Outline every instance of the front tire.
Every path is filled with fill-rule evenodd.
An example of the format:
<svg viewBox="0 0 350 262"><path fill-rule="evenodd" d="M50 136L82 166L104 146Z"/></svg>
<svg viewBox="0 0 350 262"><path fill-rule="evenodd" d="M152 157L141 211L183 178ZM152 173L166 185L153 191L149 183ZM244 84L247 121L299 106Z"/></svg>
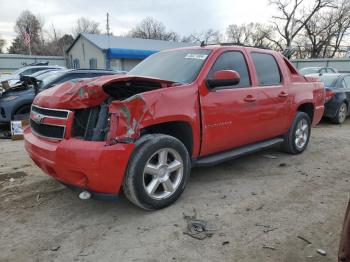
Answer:
<svg viewBox="0 0 350 262"><path fill-rule="evenodd" d="M29 119L31 107L31 105L24 105L17 109L13 116L12 115L12 120L18 120L20 118L25 119Z"/></svg>
<svg viewBox="0 0 350 262"><path fill-rule="evenodd" d="M171 136L160 134L153 134L140 138L129 161L123 184L123 191L126 197L132 202L143 209L154 210L163 208L175 202L180 196L184 190L188 180L190 172L190 158L186 147L177 139Z"/></svg>
<svg viewBox="0 0 350 262"><path fill-rule="evenodd" d="M348 109L347 105L344 101L340 106L335 117L332 119L333 123L338 124L342 124L346 120Z"/></svg>
<svg viewBox="0 0 350 262"><path fill-rule="evenodd" d="M311 130L311 122L309 117L306 113L302 112L297 112L297 113L290 128L288 132L284 137L284 141L282 145L282 150L290 154L299 154L303 152L306 148L308 144L310 138Z"/></svg>

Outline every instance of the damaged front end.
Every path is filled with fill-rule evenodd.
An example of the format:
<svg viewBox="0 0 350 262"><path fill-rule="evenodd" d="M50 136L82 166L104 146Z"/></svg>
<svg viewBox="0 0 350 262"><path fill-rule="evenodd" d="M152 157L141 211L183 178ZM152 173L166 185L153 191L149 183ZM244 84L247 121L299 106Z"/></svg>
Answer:
<svg viewBox="0 0 350 262"><path fill-rule="evenodd" d="M50 139L50 130L54 132L54 128L61 129L60 133L65 132L60 136L51 137L55 139L66 138L75 138L87 141L106 141L106 145L112 145L118 143L131 143L140 136L140 123L146 118L151 118L150 111L144 98L143 93L174 85L174 82L150 78L126 76L105 76L91 80L83 80L76 82L68 82L40 93L35 99L31 115L31 124L33 131L38 135L42 135ZM63 116L66 122L57 119L54 115L62 116L54 112L55 110L59 112L63 110L69 112ZM45 116L39 123L35 120L37 114ZM43 135L41 129L51 129L45 130Z"/></svg>

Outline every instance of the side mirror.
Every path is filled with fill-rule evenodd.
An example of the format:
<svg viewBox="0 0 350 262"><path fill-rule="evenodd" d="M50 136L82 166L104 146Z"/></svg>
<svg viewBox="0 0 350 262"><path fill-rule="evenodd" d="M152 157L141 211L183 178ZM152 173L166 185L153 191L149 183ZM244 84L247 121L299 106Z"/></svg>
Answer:
<svg viewBox="0 0 350 262"><path fill-rule="evenodd" d="M215 72L212 79L208 79L206 80L208 88L211 89L216 88L214 87L228 86L237 85L240 81L240 76L238 72L233 70L221 70L216 72Z"/></svg>

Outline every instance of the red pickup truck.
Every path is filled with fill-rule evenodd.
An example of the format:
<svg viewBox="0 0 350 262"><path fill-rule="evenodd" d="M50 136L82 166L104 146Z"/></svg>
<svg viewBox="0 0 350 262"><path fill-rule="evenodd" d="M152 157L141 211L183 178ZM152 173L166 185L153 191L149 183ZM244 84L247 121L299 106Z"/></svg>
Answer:
<svg viewBox="0 0 350 262"><path fill-rule="evenodd" d="M160 209L173 203L182 193L187 183L192 167L212 165L278 144L288 153L297 154L304 151L309 141L311 126L317 124L323 115L325 95L323 86L317 79L301 76L288 60L279 53L268 50L238 46L213 45L172 50L156 53L140 63L125 76L107 76L75 82L68 82L42 92L35 98L30 115L30 128L25 130L25 147L33 161L44 171L69 187L78 191L81 198L115 198L122 188L128 200L145 209Z"/></svg>

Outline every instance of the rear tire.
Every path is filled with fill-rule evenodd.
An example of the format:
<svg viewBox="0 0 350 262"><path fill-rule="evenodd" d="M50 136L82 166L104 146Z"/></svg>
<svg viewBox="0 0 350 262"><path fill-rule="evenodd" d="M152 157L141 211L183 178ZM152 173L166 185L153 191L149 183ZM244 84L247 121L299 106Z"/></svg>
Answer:
<svg viewBox="0 0 350 262"><path fill-rule="evenodd" d="M306 148L308 144L311 132L311 122L309 117L306 113L302 112L297 112L297 113L290 128L288 132L284 137L284 141L281 147L283 151L284 151L290 154L299 154L303 152Z"/></svg>
<svg viewBox="0 0 350 262"><path fill-rule="evenodd" d="M335 117L332 120L332 122L336 124L340 124L344 123L345 119L346 120L348 109L347 105L344 101L340 106Z"/></svg>
<svg viewBox="0 0 350 262"><path fill-rule="evenodd" d="M170 205L178 199L184 190L188 180L190 172L190 158L186 147L177 139L171 136L160 134L153 134L142 137L136 142L136 146L130 159L123 183L123 191L126 197L132 202L143 209L152 210L160 209Z"/></svg>

